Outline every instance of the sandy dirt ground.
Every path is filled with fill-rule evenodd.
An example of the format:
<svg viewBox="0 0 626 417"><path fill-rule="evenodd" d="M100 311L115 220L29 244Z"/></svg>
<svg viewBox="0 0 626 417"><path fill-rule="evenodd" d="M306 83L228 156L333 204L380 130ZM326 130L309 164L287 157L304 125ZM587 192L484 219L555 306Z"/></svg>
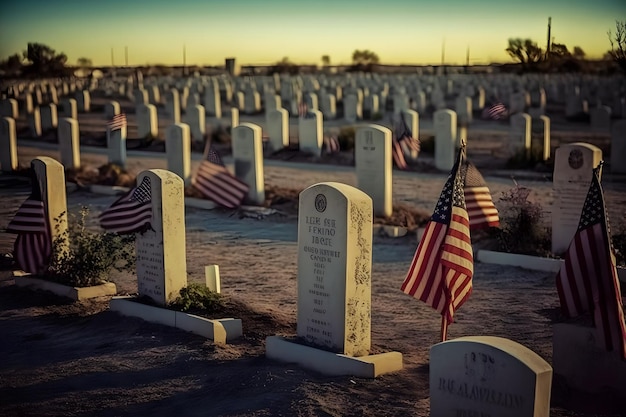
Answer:
<svg viewBox="0 0 626 417"><path fill-rule="evenodd" d="M204 265L220 265L222 291L227 299L227 313L243 320L244 337L229 345L219 345L195 335L109 312L107 297L77 303L16 287L9 267L0 272L0 416L429 416L429 348L439 341L440 316L427 305L402 293L399 289L418 243L414 232L397 239L376 235L373 240L372 297L372 349L377 352L397 351L403 354L404 370L371 380L351 377L329 377L265 358L265 337L296 334L297 216L284 211L257 219L242 216L237 211L186 209L188 282L204 282ZM490 335L508 338L529 347L547 361L552 362L552 324L562 320L555 285L555 274L476 262L472 297L459 309L449 329L449 339L471 335ZM356 186L355 167L267 160L264 177L267 185L300 190L319 181L337 181ZM555 378L552 385L551 416L626 416L623 401L604 388L594 395L570 390L561 379ZM406 204L430 214L445 182L446 172L393 172L393 202ZM608 174L604 180L605 195L614 230L625 230L626 178ZM541 203L548 217L553 196L549 173L514 173L519 183L532 189L531 200ZM75 211L84 205L90 208L91 224L96 227L95 216L112 203L116 197L96 195L79 189L68 193L68 210ZM28 188L19 184L0 188L0 231L4 229L28 193ZM498 206L498 196L512 187L511 172L504 174L483 164L487 181ZM39 154L59 157L54 145L37 146L20 139L19 158L24 167ZM164 158L131 155L127 169L134 174L146 169L167 167ZM111 276L121 294L136 294L137 284L134 274L116 273ZM82 159L85 166L98 167L106 162L105 155L85 152ZM14 236L1 232L0 253L10 252ZM199 156L194 154L192 171L197 168ZM497 147L497 141L481 145Z"/></svg>

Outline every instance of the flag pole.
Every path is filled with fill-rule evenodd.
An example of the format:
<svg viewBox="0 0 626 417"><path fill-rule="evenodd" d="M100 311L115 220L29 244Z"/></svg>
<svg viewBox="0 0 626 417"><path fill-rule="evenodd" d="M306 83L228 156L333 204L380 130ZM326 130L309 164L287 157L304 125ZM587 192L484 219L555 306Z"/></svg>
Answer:
<svg viewBox="0 0 626 417"><path fill-rule="evenodd" d="M442 315L441 324L441 340L442 342L446 341L447 337L447 332L448 322L445 314Z"/></svg>

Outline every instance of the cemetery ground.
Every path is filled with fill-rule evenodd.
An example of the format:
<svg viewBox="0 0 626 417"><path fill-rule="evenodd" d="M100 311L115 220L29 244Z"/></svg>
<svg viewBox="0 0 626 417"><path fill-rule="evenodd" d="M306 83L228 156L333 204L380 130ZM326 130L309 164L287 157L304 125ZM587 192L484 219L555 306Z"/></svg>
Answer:
<svg viewBox="0 0 626 417"><path fill-rule="evenodd" d="M107 298L72 303L49 295L16 288L10 270L0 270L0 329L4 336L0 342L0 414L4 416L172 416L429 416L428 356L430 347L439 341L440 316L427 305L404 294L399 290L418 242L413 232L399 239L376 235L373 244L372 293L372 353L395 351L403 353L404 370L371 380L348 377L327 377L290 365L265 359L265 336L295 334L296 311L297 233L296 216L286 211L252 218L229 211L186 208L188 282L204 282L204 265L219 264L223 294L229 299L224 317L242 318L244 337L230 344L220 346L198 336L109 312ZM470 335L490 335L508 338L528 347L550 363L552 359L552 324L562 321L555 284L555 274L475 262L474 293L458 311L449 329L449 339ZM319 181L337 181L356 186L355 167L266 160L265 184L286 189L302 189ZM551 416L625 416L623 399L600 387L595 395L575 392L557 378L553 380ZM394 203L401 203L430 214L445 182L446 173L393 171ZM603 184L613 231L625 231L626 182L623 176L606 175ZM84 205L89 206L91 226L96 227L96 216L116 199L78 189L68 193L68 209L73 212ZM548 216L553 198L551 181L543 174L533 175L515 174L517 182L532 189L530 199L541 204ZM0 231L4 228L28 193L28 187L0 188ZM485 168L484 173L497 207L499 196L514 185L510 178ZM166 168L164 158L129 156L128 168L133 174L151 168ZM19 159L25 167L35 156L58 156L58 151L47 147L19 146ZM112 274L120 295L137 293L136 276L129 274ZM105 164L105 155L86 153L81 158L83 165L97 167ZM9 252L15 236L0 232L0 253ZM497 146L497 134L492 142L481 142L486 148ZM474 242L477 247L491 243L486 240ZM200 162L192 160L192 173Z"/></svg>

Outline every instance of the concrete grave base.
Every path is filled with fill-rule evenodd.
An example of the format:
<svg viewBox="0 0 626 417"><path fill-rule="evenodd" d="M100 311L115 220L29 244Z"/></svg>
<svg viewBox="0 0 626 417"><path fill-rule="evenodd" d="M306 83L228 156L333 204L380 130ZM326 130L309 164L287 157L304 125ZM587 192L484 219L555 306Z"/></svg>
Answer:
<svg viewBox="0 0 626 417"><path fill-rule="evenodd" d="M268 336L266 340L266 357L283 362L296 363L302 367L328 375L336 376L347 375L364 378L375 378L383 374L399 371L403 369L402 356L401 352L390 352L359 357L352 357L319 349L289 341L279 336Z"/></svg>
<svg viewBox="0 0 626 417"><path fill-rule="evenodd" d="M20 287L26 287L48 291L60 296L69 298L76 301L105 296L112 296L117 293L116 284L109 282L95 286L85 287L72 287L43 279L31 277L26 273L22 271L14 271L15 284Z"/></svg>
<svg viewBox="0 0 626 417"><path fill-rule="evenodd" d="M553 374L563 376L569 386L578 390L591 393L603 391L609 388L626 397L626 361L621 360L616 352L607 352L604 347L595 328L567 323L558 323L553 326Z"/></svg>
<svg viewBox="0 0 626 417"><path fill-rule="evenodd" d="M113 297L110 302L110 310L125 316L137 317L149 322L177 328L189 332L205 337L212 340L217 343L228 343L242 336L242 323L241 319L230 318L216 319L209 319L191 314L143 304L137 301L135 297L129 296L122 296L118 297Z"/></svg>

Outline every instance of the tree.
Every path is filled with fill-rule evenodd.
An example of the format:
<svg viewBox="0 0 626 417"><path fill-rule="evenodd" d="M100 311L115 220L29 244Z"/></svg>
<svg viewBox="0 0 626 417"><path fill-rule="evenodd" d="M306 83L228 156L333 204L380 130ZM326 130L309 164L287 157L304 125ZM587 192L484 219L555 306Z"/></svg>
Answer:
<svg viewBox="0 0 626 417"><path fill-rule="evenodd" d="M77 63L79 67L84 68L88 68L92 66L92 60L88 58L82 57L80 58L78 58Z"/></svg>
<svg viewBox="0 0 626 417"><path fill-rule="evenodd" d="M329 66L330 64L330 56L328 55L323 55L321 58L322 62L324 66Z"/></svg>
<svg viewBox="0 0 626 417"><path fill-rule="evenodd" d="M571 57L571 54L568 49L566 45L557 43L552 43L549 53L549 57L559 59L567 58Z"/></svg>
<svg viewBox="0 0 626 417"><path fill-rule="evenodd" d="M611 50L609 52L612 58L619 66L626 73L626 21L616 21L616 32L614 36L610 30L608 31L608 35L611 46Z"/></svg>
<svg viewBox="0 0 626 417"><path fill-rule="evenodd" d="M574 57L574 58L582 60L585 56L586 54L581 47L577 46L574 46L572 54Z"/></svg>
<svg viewBox="0 0 626 417"><path fill-rule="evenodd" d="M527 69L534 66L543 59L543 51L537 44L530 39L510 38L508 41L508 46L505 51L515 60L519 61L524 69Z"/></svg>
<svg viewBox="0 0 626 417"><path fill-rule="evenodd" d="M355 50L353 53L352 58L354 65L361 65L370 66L373 64L378 64L380 60L377 54L371 51L367 50Z"/></svg>
<svg viewBox="0 0 626 417"><path fill-rule="evenodd" d="M19 54L15 54L10 56L5 60L0 62L0 69L4 70L8 74L15 75L19 73L22 68L22 58Z"/></svg>
<svg viewBox="0 0 626 417"><path fill-rule="evenodd" d="M27 50L23 52L24 58L31 63L30 64L27 69L33 74L46 76L59 75L64 75L68 72L65 66L68 57L63 53L57 54L53 49L46 45L38 43L28 43Z"/></svg>

